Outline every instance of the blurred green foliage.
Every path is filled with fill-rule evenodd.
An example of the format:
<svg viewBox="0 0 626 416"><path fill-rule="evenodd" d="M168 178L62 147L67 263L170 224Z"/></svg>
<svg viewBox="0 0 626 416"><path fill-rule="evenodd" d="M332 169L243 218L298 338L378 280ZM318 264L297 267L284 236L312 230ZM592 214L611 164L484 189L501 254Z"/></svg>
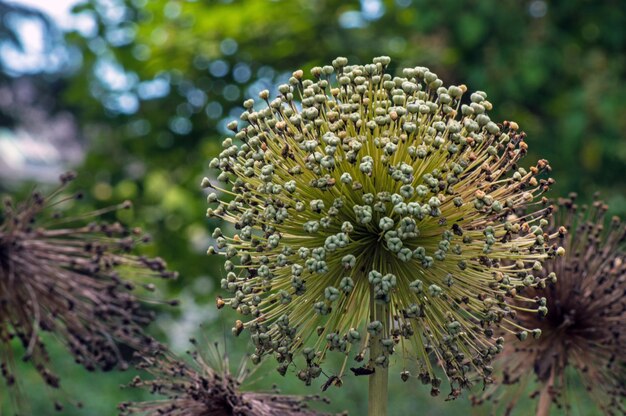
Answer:
<svg viewBox="0 0 626 416"><path fill-rule="evenodd" d="M516 0L384 0L239 0L228 1L194 0L89 0L77 6L74 13L94 19L95 29L66 33L64 42L80 52L81 62L71 72L58 74L54 87L60 90L60 105L74 113L88 142L88 156L80 170L79 185L90 190L95 205L126 199L136 202L132 218L125 218L153 232L155 243L151 249L181 273L181 278L168 289L172 296L180 296L184 304L178 317L162 315L156 329L181 349L185 345L183 338L194 331L196 321L208 324L204 332L219 334L231 325L215 314L213 301L222 271L212 258L202 255L211 241L203 214L206 205L198 182L207 171L207 161L218 152L227 122L239 116L242 101L268 87L272 91L296 69L328 64L335 56L347 56L351 63L364 63L379 55L390 55L394 66L428 66L449 83L466 83L470 90L485 90L494 104L493 118L515 120L527 132L531 155L525 161L530 166L538 157L550 160L557 183L550 196L555 197L575 191L587 202L597 190L616 214L626 215L626 53L626 2L619 0L524 1ZM427 400L423 388L395 381L392 385L393 414L408 414L418 407L426 414L469 412L466 401ZM352 381L330 393L336 410L364 411L364 380ZM71 386L93 401L111 405L130 396L109 387L125 377L116 375L96 379L99 391L90 393L93 384ZM100 411L101 407L92 407L88 414L114 414Z"/></svg>

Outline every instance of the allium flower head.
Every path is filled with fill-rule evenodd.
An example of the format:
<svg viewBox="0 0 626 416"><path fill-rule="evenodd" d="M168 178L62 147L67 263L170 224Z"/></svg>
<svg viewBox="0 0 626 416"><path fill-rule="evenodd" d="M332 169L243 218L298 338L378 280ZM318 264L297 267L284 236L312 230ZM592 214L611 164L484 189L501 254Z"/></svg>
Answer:
<svg viewBox="0 0 626 416"><path fill-rule="evenodd" d="M276 392L268 393L241 391L241 385L251 373L246 367L246 360L242 361L235 374L231 374L228 356L219 354L217 344L206 355L196 351L190 352L194 362L189 363L175 358L171 353L167 352L155 357L143 357L143 362L139 365L154 377L146 381L137 376L129 386L144 389L167 398L152 401L123 403L119 406L122 415L206 416L309 416L322 415L307 408L307 403L314 400L324 400L317 396L282 395Z"/></svg>
<svg viewBox="0 0 626 416"><path fill-rule="evenodd" d="M124 344L135 349L144 349L154 346L156 342L142 332L142 326L152 321L152 314L141 309L141 304L132 293L133 284L123 276L173 278L173 273L166 271L163 260L134 256L129 253L134 246L144 240L140 230L128 230L120 224L94 223L83 225L86 218L97 217L110 209L66 217L52 211L61 204L77 197L64 195L63 191L73 174L62 175L62 186L47 196L34 192L27 201L16 204L10 199L6 200L0 213L0 373L9 387L19 382L13 365L15 340L23 347L22 360L31 363L46 383L53 388L59 387L60 382L51 365L45 342L55 338L62 342L78 363L90 370L109 370L117 366L123 368L125 364L118 344ZM113 209L131 206L126 203ZM53 338L44 333L53 333Z"/></svg>
<svg viewBox="0 0 626 416"><path fill-rule="evenodd" d="M574 402L580 402L578 386L583 385L604 413L619 415L626 413L624 402L626 398L626 255L624 250L626 239L626 226L615 217L608 223L606 216L607 206L598 200L589 208L580 208L574 203L575 195L559 201L559 208L549 228L559 233L558 242L566 249L566 254L548 265L542 273L557 273L560 279L535 296L551 306L547 315L541 318L531 315L518 315L519 325L536 327L542 331L542 338L532 343L521 343L512 337L501 358L504 371L503 380L505 384L518 383L517 392L527 392L528 383L536 381L539 387L530 396L538 399L538 414L547 416L552 403L561 408L581 414L585 411L575 408ZM517 399L493 388L480 398L503 403L511 411ZM557 224L566 224L559 228Z"/></svg>
<svg viewBox="0 0 626 416"><path fill-rule="evenodd" d="M278 360L278 370L284 374L293 363L298 377L307 383L322 374L321 363L331 350L359 360L370 359L353 372L363 374L388 365L390 354L397 353L404 358L403 380L410 376L408 366L417 362L417 376L437 394L441 380L436 377L430 359L435 357L453 383L454 396L466 382L470 370L489 378L491 357L502 349L501 340L493 337L494 325L525 337L528 329L512 322L517 310L545 313L545 307L521 295L526 288L545 285L545 278L539 277L543 261L557 250L548 246L543 228L550 207L535 200L553 181L536 177L551 168L544 160L527 170L517 165L528 149L516 122L494 123L487 114L492 107L484 92L474 92L467 98L465 85L444 87L438 76L424 67L406 68L396 78L386 72L391 59L381 56L368 65L348 66L346 58L337 58L331 66L312 68L313 79L304 79L302 71L295 71L287 84L278 86L279 95L271 100L267 90L259 94L265 105L249 100L244 102L243 125L234 121L228 125L234 134L223 142L224 150L209 165L220 170L218 186L205 177L202 184L217 191L208 195L208 216L222 219L234 226L234 233L216 228L213 235L218 244L208 251L226 256L223 289L232 295L218 299L218 307L228 305L244 315L233 329L236 334L247 328L256 348L254 361L271 354ZM339 384L346 367L346 362L329 377ZM528 205L530 214L516 217L517 208Z"/></svg>

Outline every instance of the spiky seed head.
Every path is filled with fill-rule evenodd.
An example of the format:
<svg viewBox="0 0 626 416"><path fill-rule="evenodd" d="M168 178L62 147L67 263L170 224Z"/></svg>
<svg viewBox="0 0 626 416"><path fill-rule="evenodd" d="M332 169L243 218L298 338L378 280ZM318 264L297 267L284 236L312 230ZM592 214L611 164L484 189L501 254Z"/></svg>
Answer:
<svg viewBox="0 0 626 416"><path fill-rule="evenodd" d="M466 86L445 87L436 74L423 67L408 68L395 77L388 73L389 57L378 57L371 64L348 66L345 58L336 58L332 66L312 69L313 81L299 73L278 89L279 93L269 106L249 104L236 133L224 141L225 149L209 164L219 169L220 195L206 214L230 224L235 228L217 238L213 252L227 256L229 269L220 286L231 296L222 300L243 315L242 324L232 330L248 329L258 357L273 355L282 374L292 367L306 384L323 373L319 370L330 350L362 361L374 338L383 343L382 355L370 356L367 366L386 365L394 352L417 360L417 375L437 393L440 381L436 376L430 358L436 359L456 386L468 386L467 373L476 369L487 380L490 376L490 361L501 348L492 335L496 326L522 335L533 328L521 328L512 322L517 312L537 312L539 306L523 292L545 283L540 275L542 261L556 254L556 248L548 245L541 220L552 208L537 198L553 181L539 175L551 169L544 159L527 171L518 164L527 151L525 136L512 121L497 124L487 115L492 106L484 92L472 93L467 104L462 104ZM312 348L315 356L302 361L302 348ZM516 215L522 206L528 206L528 215ZM342 378L342 370L332 369L333 376ZM377 304L384 313L373 313Z"/></svg>
<svg viewBox="0 0 626 416"><path fill-rule="evenodd" d="M77 362L91 371L127 367L120 344L145 353L157 347L157 342L143 332L142 328L152 320L152 313L145 309L133 292L135 286L141 285L148 291L154 291L154 286L146 278L174 278L176 274L166 270L165 262L161 259L132 255L134 247L150 240L138 228L130 229L118 223L108 223L101 221L100 217L110 211L128 207L127 203L97 211L68 214L67 203L80 198L80 194L68 195L63 191L75 175L71 173L61 176L62 186L48 195L35 192L25 202L15 203L9 198L5 200L0 213L0 375L9 387L22 385L13 361L18 344L22 349L22 360L31 363L46 384L53 388L59 388L60 383L46 346L53 339L60 340ZM23 387L19 389L8 389L8 393L18 407L25 402L15 392L26 391ZM62 409L62 404L57 402L54 406ZM85 223L90 218L99 222Z"/></svg>
<svg viewBox="0 0 626 416"><path fill-rule="evenodd" d="M218 345L212 345L207 351L195 350L189 352L192 362L176 358L171 352L167 351L152 357L143 357L139 367L149 373L152 377L148 378L135 377L128 387L138 388L163 397L152 401L123 403L118 406L122 415L207 416L223 416L227 415L250 416L324 416L308 408L308 403L314 401L328 401L318 396L283 395L278 392L250 392L242 390L242 385L252 372L247 368L245 360L241 362L235 373L231 372L228 356L219 352Z"/></svg>
<svg viewBox="0 0 626 416"><path fill-rule="evenodd" d="M547 264L540 276L546 276L547 288L540 292L529 291L528 295L533 297L540 307L548 303L550 307L544 315L518 315L517 322L520 326L536 328L532 334L536 341L522 344L511 336L499 363L503 370L502 381L506 384L519 383L522 387L535 380L539 385L534 392L512 388L501 391L494 386L475 400L478 404L488 400L491 407L494 402L509 407L518 400L509 393L513 391L529 393L546 412L552 404L570 413L575 402L579 403L581 390L575 386L583 385L602 412L611 415L626 414L624 370L626 363L626 255L626 226L617 218L608 218L606 205L597 199L590 207L575 204L576 194L571 194L569 198L559 199L557 211L546 231L559 234L554 243L565 248L564 255ZM558 283L554 279L556 272L559 276Z"/></svg>

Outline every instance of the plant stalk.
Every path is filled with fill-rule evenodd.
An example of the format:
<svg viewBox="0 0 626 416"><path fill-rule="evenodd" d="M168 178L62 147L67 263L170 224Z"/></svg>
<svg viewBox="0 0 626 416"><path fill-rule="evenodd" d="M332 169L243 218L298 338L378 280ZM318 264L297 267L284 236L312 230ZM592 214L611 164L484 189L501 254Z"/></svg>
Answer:
<svg viewBox="0 0 626 416"><path fill-rule="evenodd" d="M554 380L554 374L552 374L548 382L543 386L541 390L537 407L536 412L536 416L549 416L550 412L550 408L552 403L552 398L551 391Z"/></svg>
<svg viewBox="0 0 626 416"><path fill-rule="evenodd" d="M375 335L370 338L370 364L376 371L369 376L368 414L368 416L387 416L388 398L388 367L376 366L374 360L379 356L383 354L381 339L388 330L387 313L387 309L386 305L375 302L373 287L370 292L370 321L378 320L382 322L384 328L381 335Z"/></svg>

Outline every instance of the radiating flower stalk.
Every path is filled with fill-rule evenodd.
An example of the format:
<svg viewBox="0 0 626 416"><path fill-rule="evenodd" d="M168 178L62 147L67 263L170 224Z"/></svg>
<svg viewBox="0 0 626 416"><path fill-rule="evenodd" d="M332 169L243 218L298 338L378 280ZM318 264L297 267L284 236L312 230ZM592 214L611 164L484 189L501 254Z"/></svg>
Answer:
<svg viewBox="0 0 626 416"><path fill-rule="evenodd" d="M94 222L87 224L85 220L96 220L107 212L131 207L128 202L106 209L65 216L61 209L68 201L80 199L80 194L67 195L65 189L74 176L71 172L61 177L62 186L46 196L35 191L25 202L17 203L10 199L5 200L0 216L0 373L7 386L18 389L20 380L15 368L16 353L21 345L23 351L22 360L31 363L48 387L59 388L60 380L54 369L46 345L53 339L60 341L79 364L90 370L108 370L127 367L120 345L147 352L159 345L154 339L144 334L142 328L153 319L152 312L142 308L142 301L133 293L134 281L153 291L155 286L144 278L173 278L176 274L168 271L162 259L131 255L131 251L137 245L149 240L139 229L129 229L118 223ZM11 394L17 407L23 406L19 395ZM57 401L54 406L61 411L63 405Z"/></svg>
<svg viewBox="0 0 626 416"><path fill-rule="evenodd" d="M415 376L437 396L442 381L435 372L435 361L450 379L452 399L473 382L469 374L479 374L477 380L490 381L494 356L502 350L503 339L493 335L498 327L521 338L539 332L516 322L517 313L546 315L546 305L525 294L529 288L544 287L552 277L541 273L543 261L560 253L543 228L552 209L540 195L547 190L553 179L539 176L551 169L544 159L528 170L518 164L527 151L525 136L514 122L494 123L486 113L493 108L483 91L468 95L465 85L444 87L438 76L424 67L406 68L396 78L388 73L389 57L378 57L371 64L349 66L345 58L336 58L331 65L311 69L312 79L305 79L301 70L294 72L288 84L278 86L279 95L271 100L269 91L260 92L261 104L247 99L241 121L228 124L233 136L223 140L223 150L209 165L220 170L217 184L205 177L202 185L215 191L208 195L207 217L221 219L235 227L223 232L219 227L212 232L217 244L208 251L225 256L225 274L221 287L231 295L216 301L239 311L243 317L234 324L235 335L247 329L255 346L254 363L269 355L276 358L281 375L291 369L307 384L324 374L326 383L340 385L347 368L370 377L370 415L386 415L388 367L392 354L400 355L403 381ZM330 351L346 355L340 368L321 368ZM515 215L524 206L526 215ZM348 363L351 358L362 364Z"/></svg>
<svg viewBox="0 0 626 416"><path fill-rule="evenodd" d="M573 193L570 198L558 200L558 209L548 230L558 232L557 243L565 248L566 254L548 265L543 273L558 273L558 283L549 285L544 291L534 294L550 305L549 313L542 318L530 315L519 315L517 321L520 326L536 326L542 333L541 339L531 344L523 344L512 337L501 357L503 372L503 384L516 384L503 391L491 386L476 402L505 406L505 414L510 414L522 394L536 381L538 388L530 395L537 400L537 415L546 416L554 406L570 414L581 401L579 385L583 385L602 412L611 415L626 415L626 226L616 217L610 219L606 216L607 206L598 200L590 207L577 207Z"/></svg>
<svg viewBox="0 0 626 416"><path fill-rule="evenodd" d="M178 359L171 353L166 351L155 357L143 357L140 366L154 377L148 381L136 376L130 387L145 389L151 393L166 397L154 401L122 403L119 407L122 415L209 416L313 416L322 414L308 409L308 403L312 401L327 401L318 396L306 396L282 395L277 392L242 392L241 387L251 373L247 365L247 360L242 360L235 373L231 373L228 355L219 353L219 348L216 343L206 351L193 350L189 353L193 359L191 363ZM196 346L196 341L191 341Z"/></svg>

